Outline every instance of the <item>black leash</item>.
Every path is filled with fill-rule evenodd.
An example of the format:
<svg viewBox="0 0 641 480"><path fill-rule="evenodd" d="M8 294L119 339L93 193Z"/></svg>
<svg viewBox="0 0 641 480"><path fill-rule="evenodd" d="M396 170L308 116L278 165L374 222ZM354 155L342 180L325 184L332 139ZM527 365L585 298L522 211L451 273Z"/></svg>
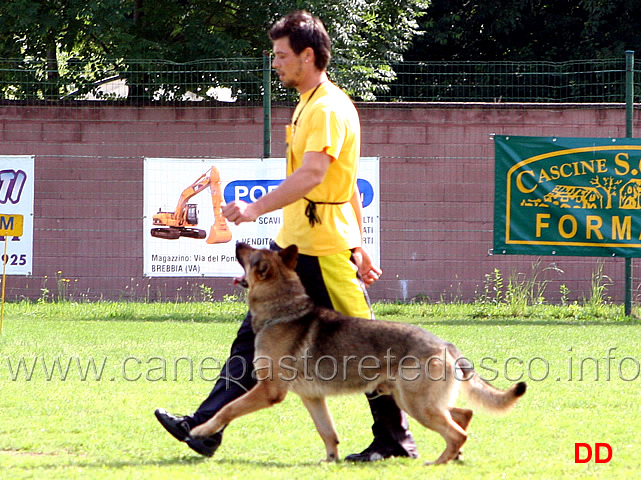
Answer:
<svg viewBox="0 0 641 480"><path fill-rule="evenodd" d="M321 224L322 222L320 218L317 213L316 205L341 205L349 202L316 202L311 200L306 197L302 197L308 202L305 211L305 215L308 219L311 227L314 227L316 223Z"/></svg>
<svg viewBox="0 0 641 480"><path fill-rule="evenodd" d="M307 201L307 205L305 209L305 215L308 219L311 227L314 227L316 223L320 224L322 223L321 219L318 215L316 206L320 204L325 205L340 205L348 202L316 202L311 200L306 197L302 197ZM315 88L305 103L299 111L296 117L293 122L294 127L296 126L299 119L304 109L314 96L319 88L324 82L320 82Z"/></svg>

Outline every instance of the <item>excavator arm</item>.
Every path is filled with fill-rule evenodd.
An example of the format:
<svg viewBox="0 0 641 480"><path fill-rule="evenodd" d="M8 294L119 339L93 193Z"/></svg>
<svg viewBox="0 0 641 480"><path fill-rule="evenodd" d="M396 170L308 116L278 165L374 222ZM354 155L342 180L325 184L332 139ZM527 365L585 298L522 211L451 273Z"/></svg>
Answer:
<svg viewBox="0 0 641 480"><path fill-rule="evenodd" d="M177 239L182 236L190 238L202 239L207 236L206 231L194 227L198 226L197 205L187 203L191 198L209 187L211 195L215 222L211 227L209 236L206 240L208 244L223 243L229 242L233 236L222 213L222 196L220 175L216 167L212 166L207 172L202 175L182 192L175 210L171 212L160 211L153 215L153 225L157 228L152 228L151 233L153 237L165 239Z"/></svg>

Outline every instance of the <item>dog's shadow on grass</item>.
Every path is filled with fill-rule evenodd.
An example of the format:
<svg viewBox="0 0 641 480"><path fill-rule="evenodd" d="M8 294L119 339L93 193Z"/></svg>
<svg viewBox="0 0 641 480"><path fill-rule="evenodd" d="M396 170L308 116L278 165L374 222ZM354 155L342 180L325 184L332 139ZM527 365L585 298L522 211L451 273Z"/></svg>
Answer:
<svg viewBox="0 0 641 480"><path fill-rule="evenodd" d="M110 462L100 463L105 467L117 469L127 467L155 466L160 467L166 466L187 465L198 465L206 462L210 459L200 456L174 456L172 457L160 458L153 460L138 460L134 459L128 460L117 460Z"/></svg>
<svg viewBox="0 0 641 480"><path fill-rule="evenodd" d="M98 464L82 464L82 468L90 468L93 466L98 466L102 468L119 469L129 467L135 467L154 466L158 467L184 465L198 465L208 463L214 465L247 466L265 468L296 468L303 467L318 466L320 462L314 462L288 463L270 460L240 459L224 459L226 458L214 459L207 458L200 456L172 456L174 457L161 458L154 460L118 460L110 462L101 462Z"/></svg>
<svg viewBox="0 0 641 480"><path fill-rule="evenodd" d="M318 461L314 461L295 463L286 463L278 461L253 460L251 459L227 459L223 458L216 461L219 464L223 464L233 466L244 466L261 467L265 468L270 467L287 468L310 467L318 466L322 462Z"/></svg>

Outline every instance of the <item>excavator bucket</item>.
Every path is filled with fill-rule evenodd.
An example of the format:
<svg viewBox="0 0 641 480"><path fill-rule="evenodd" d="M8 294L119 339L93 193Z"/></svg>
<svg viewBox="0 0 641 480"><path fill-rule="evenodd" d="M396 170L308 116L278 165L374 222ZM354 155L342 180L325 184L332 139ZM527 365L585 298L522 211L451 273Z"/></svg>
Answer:
<svg viewBox="0 0 641 480"><path fill-rule="evenodd" d="M229 242L232 238L232 234L228 227L226 223L223 225L218 225L218 222L211 226L209 235L206 241L207 244L216 244L225 243Z"/></svg>

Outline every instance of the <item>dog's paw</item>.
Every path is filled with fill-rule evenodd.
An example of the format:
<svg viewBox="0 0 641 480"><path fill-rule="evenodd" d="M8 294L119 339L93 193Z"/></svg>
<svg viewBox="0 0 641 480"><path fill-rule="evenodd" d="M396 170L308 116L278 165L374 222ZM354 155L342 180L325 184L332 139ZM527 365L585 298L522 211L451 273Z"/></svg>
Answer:
<svg viewBox="0 0 641 480"><path fill-rule="evenodd" d="M321 464L330 463L336 463L340 460L336 457L333 458L327 457L322 459L317 463Z"/></svg>

